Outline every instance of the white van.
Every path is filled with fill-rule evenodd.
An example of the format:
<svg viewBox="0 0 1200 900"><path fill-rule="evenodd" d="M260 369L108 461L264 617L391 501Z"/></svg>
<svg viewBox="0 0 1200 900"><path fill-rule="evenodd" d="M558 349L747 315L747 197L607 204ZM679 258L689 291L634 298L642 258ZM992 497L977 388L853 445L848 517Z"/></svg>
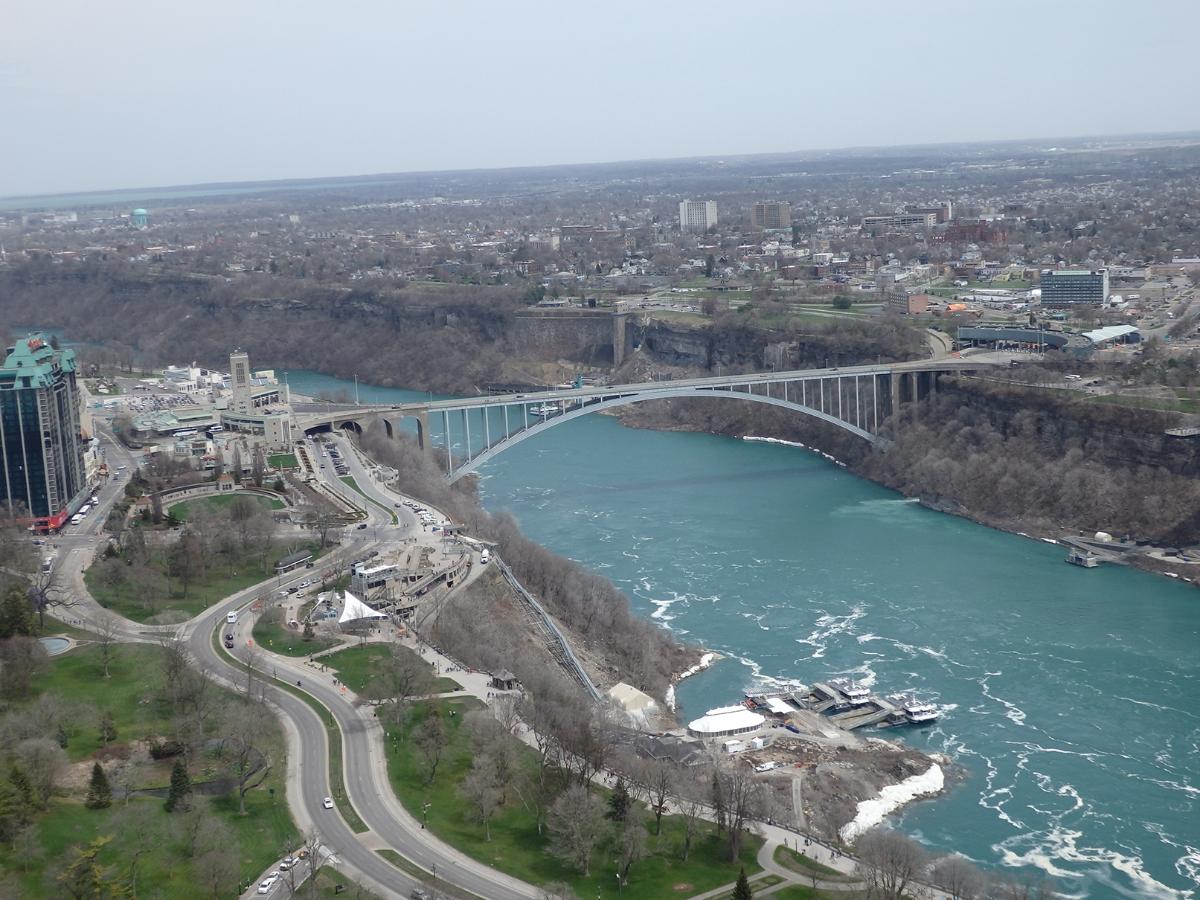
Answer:
<svg viewBox="0 0 1200 900"><path fill-rule="evenodd" d="M236 624L238 616L236 612L229 612L226 617L227 623L232 624Z"/></svg>
<svg viewBox="0 0 1200 900"><path fill-rule="evenodd" d="M486 548L481 551L480 558L480 562L485 565L489 562L490 558L490 550Z"/></svg>

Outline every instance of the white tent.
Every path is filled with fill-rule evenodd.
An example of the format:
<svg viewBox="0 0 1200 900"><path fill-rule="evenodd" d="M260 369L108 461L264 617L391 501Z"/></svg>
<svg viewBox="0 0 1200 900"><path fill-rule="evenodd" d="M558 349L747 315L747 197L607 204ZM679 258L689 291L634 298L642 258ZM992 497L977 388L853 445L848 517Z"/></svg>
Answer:
<svg viewBox="0 0 1200 900"><path fill-rule="evenodd" d="M344 593L344 605L339 620L339 626L351 622L368 619L387 619L386 615L377 611L370 607L348 591Z"/></svg>

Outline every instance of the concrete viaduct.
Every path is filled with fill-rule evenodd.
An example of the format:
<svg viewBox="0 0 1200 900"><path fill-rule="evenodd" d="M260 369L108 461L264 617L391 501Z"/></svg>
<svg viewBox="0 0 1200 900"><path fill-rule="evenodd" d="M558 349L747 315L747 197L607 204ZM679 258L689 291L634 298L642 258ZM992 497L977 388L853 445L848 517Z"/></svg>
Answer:
<svg viewBox="0 0 1200 900"><path fill-rule="evenodd" d="M307 432L347 428L360 431L374 421L382 421L389 437L394 437L405 419L415 419L418 442L426 452L435 452L430 425L440 426L449 482L456 481L503 451L528 438L583 415L645 401L689 397L739 400L776 406L825 421L870 442L879 442L879 423L900 414L902 404L918 416L918 400L935 393L940 374L977 370L1008 361L992 353L972 357L778 372L553 390L392 405L297 404L294 413L297 427Z"/></svg>

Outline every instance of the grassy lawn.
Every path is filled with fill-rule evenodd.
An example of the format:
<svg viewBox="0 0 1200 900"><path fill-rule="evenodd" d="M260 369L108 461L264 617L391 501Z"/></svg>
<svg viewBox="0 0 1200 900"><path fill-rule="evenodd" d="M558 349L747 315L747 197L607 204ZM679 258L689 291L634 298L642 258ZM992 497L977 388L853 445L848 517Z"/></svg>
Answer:
<svg viewBox="0 0 1200 900"><path fill-rule="evenodd" d="M1166 398L1158 398L1116 394L1091 396L1086 399L1092 402L1146 409L1190 413L1200 412L1200 405L1196 400L1187 398L1174 399Z"/></svg>
<svg viewBox="0 0 1200 900"><path fill-rule="evenodd" d="M380 856L386 859L399 869L420 880L427 886L433 888L442 895L460 900L477 900L478 896L466 890L434 876L426 870L406 859L390 848L384 848L376 851Z"/></svg>
<svg viewBox="0 0 1200 900"><path fill-rule="evenodd" d="M252 631L253 638L259 645L272 652L293 657L303 657L328 649L338 642L332 638L317 635L306 641L303 637L303 629L289 628L282 621L282 610L270 609L257 619Z"/></svg>
<svg viewBox="0 0 1200 900"><path fill-rule="evenodd" d="M586 877L546 851L548 837L537 834L536 823L514 794L491 822L492 841L484 842L481 827L467 819L465 802L457 788L469 770L472 752L466 736L460 731L464 713L477 704L473 701L435 701L452 739L433 783L426 786L420 764L407 738L431 705L420 706L403 729L406 735L397 740L396 730L389 731L388 763L390 780L402 804L419 815L423 804L429 802L428 827L439 837L477 860L537 886L560 880L570 885L581 898L656 898L693 895L734 881L742 865L751 876L760 871L754 859L762 839L747 835L738 864L727 861L724 844L709 827L695 838L688 862L679 859L681 827L676 817L664 817L662 835L653 835L653 818L640 806L636 807L648 824L647 857L632 865L629 884L621 892L612 873L616 872L615 853L605 843L593 854L592 874ZM522 747L524 763L532 765L532 751Z"/></svg>
<svg viewBox="0 0 1200 900"><path fill-rule="evenodd" d="M355 886L355 882L348 876L342 874L336 869L326 866L318 871L316 897L322 900L330 900L336 896L339 900L377 900L378 896L364 888ZM308 896L306 883L303 887L297 889L297 894L301 896ZM338 891L339 886L343 887L342 891Z"/></svg>
<svg viewBox="0 0 1200 900"><path fill-rule="evenodd" d="M367 495L358 485L353 476L340 476L340 480L360 495L366 500L385 512L391 518L392 524L398 524L398 519L393 510L389 509L385 506Z"/></svg>
<svg viewBox="0 0 1200 900"><path fill-rule="evenodd" d="M230 493L192 499L179 502L169 507L169 512L179 521L186 522L193 511L200 508L215 510L221 510L230 506L236 498L241 497L248 498L265 511L285 509L285 504L280 500L234 490Z"/></svg>
<svg viewBox="0 0 1200 900"><path fill-rule="evenodd" d="M284 548L278 548L262 557L256 555L243 558L234 571L222 565L212 565L203 577L192 581L188 586L186 597L178 579L171 578L166 598L161 599L152 607L148 607L136 596L133 585L126 582L110 583L101 576L102 565L94 565L88 568L84 577L89 591L100 604L134 621L145 622L157 615L172 613L189 618L201 612L224 598L274 577L274 561L285 553ZM151 558L151 565L161 572L168 570L165 553L161 547Z"/></svg>
<svg viewBox="0 0 1200 900"><path fill-rule="evenodd" d="M860 896L855 892L839 892L835 894L814 890L813 888L801 885L790 885L775 892L771 896L780 900L813 900L817 898L836 897L848 900Z"/></svg>
<svg viewBox="0 0 1200 900"><path fill-rule="evenodd" d="M268 465L275 469L294 469L298 467L298 461L294 453L281 453L279 454L274 454L268 457Z"/></svg>
<svg viewBox="0 0 1200 900"><path fill-rule="evenodd" d="M0 845L0 877L11 877L0 890L11 887L22 897L58 897L66 895L54 878L78 847L102 835L113 838L98 858L116 876L128 880L130 860L137 854L137 896L198 899L212 895L201 883L194 860L188 855L183 813L167 814L159 797L134 796L126 803L116 797L108 809L88 810L82 806L82 788L60 789L46 810L34 815L27 844L15 847L7 843ZM122 645L105 680L97 646L81 648L53 659L46 674L37 681L38 693L56 692L68 701L88 704L112 713L118 736L110 750L120 755L122 745L147 736L171 734L170 712L162 694L161 649L153 645ZM263 785L246 794L247 815L239 816L235 797L193 795L192 805L227 825L232 834L220 848L233 862L236 877L246 880L257 877L266 867L299 842L284 798L283 733L273 716L265 714L263 728L269 732L263 748L273 766ZM100 744L94 724L88 722L71 733L67 749L69 759L85 768ZM164 785L170 761L140 765L134 784ZM201 779L206 769L220 770L222 762L201 757L192 767L193 779ZM213 686L222 702L229 692Z"/></svg>
<svg viewBox="0 0 1200 900"><path fill-rule="evenodd" d="M35 682L39 693L54 692L112 714L119 743L170 732L169 712L157 699L156 693L161 683L161 651L157 646L141 644L124 644L117 647L109 668L111 678L104 679L100 650L97 646L80 647L53 658L48 671ZM67 749L68 756L72 761L89 758L101 745L98 730L93 722L79 727L70 737Z"/></svg>
<svg viewBox="0 0 1200 900"><path fill-rule="evenodd" d="M388 644L366 644L339 651L321 659L322 662L338 673L339 680L355 691L361 690L381 662L392 655L394 649ZM433 691L439 693L459 690L462 685L448 677L439 677L435 679ZM394 651L415 656L415 651L405 647L397 647Z"/></svg>
<svg viewBox="0 0 1200 900"><path fill-rule="evenodd" d="M776 847L774 855L774 861L784 867L806 876L815 873L824 880L855 881L856 879L786 847Z"/></svg>

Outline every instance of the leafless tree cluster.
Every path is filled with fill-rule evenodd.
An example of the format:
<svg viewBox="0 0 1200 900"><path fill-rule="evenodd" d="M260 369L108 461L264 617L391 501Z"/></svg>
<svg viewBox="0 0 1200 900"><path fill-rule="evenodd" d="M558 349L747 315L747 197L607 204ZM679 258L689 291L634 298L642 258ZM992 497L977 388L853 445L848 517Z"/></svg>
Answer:
<svg viewBox="0 0 1200 900"><path fill-rule="evenodd" d="M875 828L862 835L855 844L859 872L868 887L868 896L888 900L917 895L921 884L931 884L941 889L953 900L1051 900L1057 895L1051 882L1035 876L1014 878L983 872L963 856L955 854L933 858L918 842L902 834L883 828Z"/></svg>
<svg viewBox="0 0 1200 900"><path fill-rule="evenodd" d="M554 616L609 661L623 679L661 698L672 673L683 667L687 653L667 632L632 614L627 597L605 579L586 572L582 567L545 549L523 536L512 517L487 514L469 489L447 486L435 462L406 437L391 442L375 434L364 437L364 446L373 457L400 471L400 489L443 509L470 528L474 534L497 542L501 555L521 581ZM500 663L523 677L509 660Z"/></svg>

